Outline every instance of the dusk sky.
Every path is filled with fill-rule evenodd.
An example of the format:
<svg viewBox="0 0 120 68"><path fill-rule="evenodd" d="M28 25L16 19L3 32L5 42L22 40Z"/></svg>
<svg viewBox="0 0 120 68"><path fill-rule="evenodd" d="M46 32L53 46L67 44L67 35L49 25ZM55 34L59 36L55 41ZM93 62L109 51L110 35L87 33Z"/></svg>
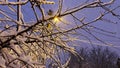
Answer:
<svg viewBox="0 0 120 68"><path fill-rule="evenodd" d="M104 18L109 21L105 22L107 21L99 21L95 23L91 24L98 28L100 28L112 33L113 33L113 34L101 32L101 31L93 29L94 28L90 27L91 31L93 31L93 34L102 40L108 43L109 44L111 44L106 46L114 47L115 49L115 50L119 51L120 47L119 44L120 46L120 22L119 22L120 20L114 16L111 15L113 14L108 13L110 14L107 14ZM98 16L101 15L99 14L103 12L106 11L100 8L87 8L89 9L84 9L79 11L79 12L73 14L76 16L80 18L85 17L85 18L84 22L88 22L94 19ZM75 7L76 6L82 5L85 1L87 1L87 0L73 0L75 1L71 0L64 0L62 9L62 13L69 9L71 9ZM30 7L29 4L25 6L22 6L22 8L24 8L28 7L28 9L24 9L22 10L25 14L25 20L29 22L29 20L31 21L33 20L34 22L35 18L33 14L32 16L33 12L30 9L31 5ZM58 5L57 6L58 2L59 1L55 1L56 4L54 5L43 5L43 7L47 12L50 8L51 9L55 12L57 11ZM90 42L89 41L85 39L80 37L80 41L79 39L80 43L77 45L89 45ZM107 45L103 43L102 43L97 40L93 38L91 38L92 43L96 45L105 46ZM119 5L120 1L120 0L116 0L115 3L110 6L107 7L111 7L109 8L113 9ZM69 16L65 16L64 19L66 21L70 23L70 22L73 22L73 18ZM114 10L115 13L119 15L120 15L120 8L116 8L118 9ZM58 24L60 25L58 26L67 27L73 26L73 23L70 24L72 25L68 26L63 26L62 24ZM104 2L108 2L111 0L100 0ZM93 0L88 0L88 3L89 2L95 1ZM90 35L86 33L85 33L88 37ZM99 34L101 33L105 34L105 35ZM106 35L110 35L111 36L104 36ZM76 23L79 24L81 23ZM82 32L81 30L80 32ZM84 31L83 32L84 34ZM113 46L110 46L111 45Z"/></svg>
<svg viewBox="0 0 120 68"><path fill-rule="evenodd" d="M107 21L99 21L95 23L91 24L94 25L96 27L103 29L109 32L111 32L114 34L106 33L102 32L98 30L94 30L92 27L90 28L92 32L93 29L93 34L102 40L110 44L109 46L108 44L107 46L114 47L115 50L119 52L120 52L119 48L120 50L120 20L114 16L111 15L113 14L107 14L104 18L109 21L105 22ZM85 22L88 22L94 19L98 16L99 16L101 12L102 12L106 11L100 8L87 8L89 9L85 9L78 11L80 12L75 13L76 16L80 18L85 17ZM79 5L84 3L86 0L76 0L72 1L74 0L71 0L67 1L69 0L64 0L63 12L68 9L70 9L76 6L80 6ZM105 46L107 45L104 45L106 44L101 43L95 39L91 38L91 39L93 43L93 44L98 45ZM107 7L111 7L109 8L113 9L118 6L119 6L120 0L116 0L115 3L110 6ZM88 40L82 39L78 40L80 41L80 44L83 43L82 45L91 45L87 43L89 43ZM115 13L119 15L120 15L120 8L117 8L117 9L113 11ZM67 21L71 22L71 18L73 17L66 17ZM104 2L108 2L111 0L100 0ZM54 9L56 6L56 5L54 6L50 6L50 9L51 7L54 11ZM99 33L107 34L106 35L108 34L109 35L111 36L106 36ZM89 2L93 1L94 0L89 0ZM86 32L85 34L87 35ZM79 22L78 24L80 24ZM97 32L94 32L95 31ZM113 45L111 46L110 45Z"/></svg>
<svg viewBox="0 0 120 68"><path fill-rule="evenodd" d="M91 31L93 30L93 33L102 40L106 41L113 45L115 48L119 48L120 40L120 29L119 31L120 27L119 28L120 24L119 22L120 20L114 16L113 17L110 13L108 14L104 17L104 18L109 21L105 22L107 21L99 21L95 23L94 23L90 25L94 25L94 26L105 30L109 32L113 32L113 34L109 34L108 32L108 35L112 36L111 37L100 34L101 32L98 30L93 29L93 27L88 27L92 30ZM81 19L82 18L84 17L85 18L84 22L88 22L94 19L98 16L100 15L100 13L104 12L104 10L100 8L87 8L89 9L84 9L79 11L79 12L74 13L75 16ZM76 6L78 6L84 4L84 2L86 2L87 0L64 0L62 8L62 13L66 11L67 10L74 8ZM23 4L22 9L23 7L22 12L24 12L24 15L23 13L25 21L30 23L31 22L32 24L32 21L35 21L35 17L32 10L30 5L29 4L31 3L26 4L28 5L24 5ZM43 5L44 10L45 8L46 14L48 10L51 9L55 12L54 13L57 11L58 5L57 6L58 2L57 0L56 0L54 5ZM71 23L71 22L75 22L74 21L72 17L68 15L69 16L65 16L64 19L65 21L70 23L70 25L71 26L63 26L61 25L64 25L59 23L60 28L61 26L63 27L70 27L74 26L75 23ZM110 6L106 6L109 7L112 9L113 9L118 6L119 6L120 0L116 0L115 3ZM98 41L92 38L90 39L94 42L92 43L95 44L103 45L105 44L101 43ZM87 41L89 40L82 39L78 40L85 44L90 42ZM120 15L120 8L116 8L118 9L114 10L115 13L119 15ZM104 2L108 2L111 0L100 0ZM95 0L88 0L88 1L88 3L93 1ZM7 8L2 6L2 9L9 9ZM79 23L80 25L80 23L76 21L78 25ZM103 34L107 34L106 33L103 32ZM40 15L39 11L38 9L38 12ZM85 34L87 35L86 32ZM81 30L80 32L82 32ZM27 9L24 9L25 8ZM84 31L83 32L84 34ZM95 31L97 32L94 32Z"/></svg>
<svg viewBox="0 0 120 68"><path fill-rule="evenodd" d="M93 33L93 34L102 40L110 44L111 45L107 45L100 42L95 39L92 38L92 43L96 45L103 46L107 46L112 47L117 53L118 51L119 56L120 55L119 51L120 53L120 20L117 20L119 19L115 17L110 14L106 15L104 18L109 20L112 22L107 21L109 22L103 21L99 21L95 23L91 24L94 25L99 28L106 30L110 32L112 32L115 34L109 34L108 32L108 35L111 35L109 36L106 36L99 33L107 34L105 33L100 31L95 30L96 31L95 33L94 30L94 29L91 28L91 32L93 30ZM104 10L100 8L94 8L96 9L92 8L87 8L89 9L79 11L79 13L76 13L77 18L78 17L82 17L83 16L87 18L85 20L86 22L91 20L97 17L100 13L101 12L105 11ZM70 3L67 2L67 0L66 1L66 6L67 4L69 5L69 9L70 8L83 2L83 0L79 0L75 1L69 0L72 2ZM80 40L80 44L78 44L84 46L86 45L88 47L92 45L87 41L89 40L81 39ZM118 6L120 2L120 0L116 0L116 2L112 5L109 7L112 9ZM113 12L117 13L116 14L120 15L120 8L119 8ZM110 0L101 0L106 2ZM94 0L90 0L88 1L92 1ZM115 22L117 24L114 24ZM113 21L114 23L112 23Z"/></svg>

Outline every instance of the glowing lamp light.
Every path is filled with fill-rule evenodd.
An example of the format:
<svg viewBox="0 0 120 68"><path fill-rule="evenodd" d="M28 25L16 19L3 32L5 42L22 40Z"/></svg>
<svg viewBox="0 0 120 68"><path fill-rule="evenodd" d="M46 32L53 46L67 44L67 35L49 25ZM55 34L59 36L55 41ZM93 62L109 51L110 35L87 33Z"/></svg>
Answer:
<svg viewBox="0 0 120 68"><path fill-rule="evenodd" d="M56 23L59 23L60 22L60 18L58 17L56 17L52 20Z"/></svg>

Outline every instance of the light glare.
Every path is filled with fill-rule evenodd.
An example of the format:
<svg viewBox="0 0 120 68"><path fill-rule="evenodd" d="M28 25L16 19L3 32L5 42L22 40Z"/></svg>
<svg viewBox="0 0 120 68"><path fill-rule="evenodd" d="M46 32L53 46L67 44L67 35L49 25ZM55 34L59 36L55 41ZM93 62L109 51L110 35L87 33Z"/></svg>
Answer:
<svg viewBox="0 0 120 68"><path fill-rule="evenodd" d="M56 23L59 23L60 21L59 17L55 17L53 21Z"/></svg>

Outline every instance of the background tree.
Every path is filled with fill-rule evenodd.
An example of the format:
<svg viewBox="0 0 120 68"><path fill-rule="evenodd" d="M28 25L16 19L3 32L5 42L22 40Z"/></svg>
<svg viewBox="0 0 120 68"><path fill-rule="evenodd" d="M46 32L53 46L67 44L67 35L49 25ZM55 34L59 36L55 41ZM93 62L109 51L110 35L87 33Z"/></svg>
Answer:
<svg viewBox="0 0 120 68"><path fill-rule="evenodd" d="M114 52L109 49L110 48L104 47L94 47L91 49L82 48L79 50L79 54L84 57L85 60L80 62L76 60L78 59L74 56L73 55L69 55L71 56L71 59L69 65L70 68L117 68L117 64L116 66L118 55Z"/></svg>
<svg viewBox="0 0 120 68"><path fill-rule="evenodd" d="M104 17L108 15L108 13L111 17L115 17L119 22L119 14L115 13L114 11L119 8L119 6L111 8L112 4L114 4L115 0L110 0L106 2L99 0L88 0L81 2L83 1L78 0L74 1L71 2L78 3L78 4L72 6L71 8L65 9L65 5L66 7L68 6L64 4L69 2L71 1L61 0L55 0L51 1L43 0L11 0L1 0L0 3L0 53L0 57L1 61L0 66L6 68L4 67L12 68L10 67L17 68L25 67L26 68L43 67L46 65L48 60L50 60L54 61L57 67L63 68L68 65L66 64L70 61L63 61L69 59L69 57L65 59L64 60L60 58L66 54L72 54L76 56L80 59L79 61L85 60L84 59L84 57L79 56L74 47L76 42L83 38L89 40L90 44L91 42L92 44L91 37L107 45L110 45L97 37L99 36L94 35L93 31L94 32L112 37L116 37L112 35L115 33L104 29L102 29L94 25L94 23L98 23L99 21L103 21L117 24L111 20L105 18L107 17ZM99 9L97 16L88 17L85 13L86 16L79 15L80 11L90 10L89 9L95 10ZM45 6L53 6L51 5L57 6L57 9L46 9ZM87 18L91 18L89 19L87 21ZM27 12L24 11L26 10ZM108 34L103 34L106 33Z"/></svg>
<svg viewBox="0 0 120 68"><path fill-rule="evenodd" d="M117 61L117 67L120 68L120 58L118 58Z"/></svg>
<svg viewBox="0 0 120 68"><path fill-rule="evenodd" d="M100 68L117 68L116 62L117 62L118 55L114 52L107 48L100 47L96 47L92 49L91 50L89 53L89 61L94 64L93 65L92 67L97 68L95 67Z"/></svg>

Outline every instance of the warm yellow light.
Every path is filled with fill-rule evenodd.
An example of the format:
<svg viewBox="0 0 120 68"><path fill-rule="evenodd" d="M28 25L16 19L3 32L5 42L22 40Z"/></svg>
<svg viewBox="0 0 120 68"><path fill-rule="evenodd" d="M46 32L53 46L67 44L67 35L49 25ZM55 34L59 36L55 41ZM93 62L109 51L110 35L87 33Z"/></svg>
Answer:
<svg viewBox="0 0 120 68"><path fill-rule="evenodd" d="M58 17L56 17L52 20L56 23L60 22L60 18Z"/></svg>

